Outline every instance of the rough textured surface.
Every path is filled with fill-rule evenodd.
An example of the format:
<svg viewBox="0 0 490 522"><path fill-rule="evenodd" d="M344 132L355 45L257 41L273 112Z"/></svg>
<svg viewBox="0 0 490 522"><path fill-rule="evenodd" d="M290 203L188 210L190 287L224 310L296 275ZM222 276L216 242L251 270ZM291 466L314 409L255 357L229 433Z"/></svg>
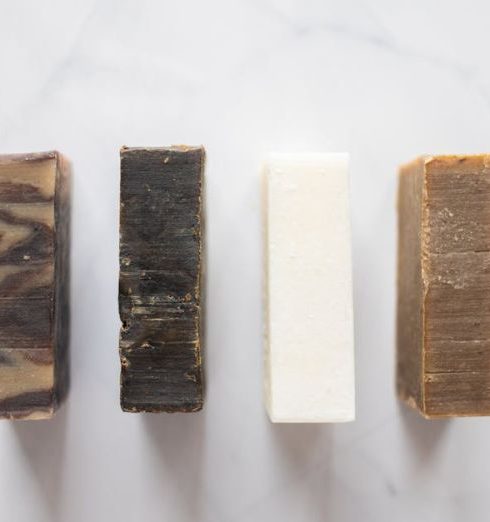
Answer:
<svg viewBox="0 0 490 522"><path fill-rule="evenodd" d="M69 236L70 224L69 165L58 152L0 156L0 417L11 419L38 419L51 417L66 394L68 386L69 304Z"/></svg>
<svg viewBox="0 0 490 522"><path fill-rule="evenodd" d="M120 339L121 377L121 406L124 411L173 412L199 411L203 406L202 341L203 224L202 220L203 196L204 149L181 146L165 148L122 148L121 153L120 275L119 309L122 323Z"/></svg>
<svg viewBox="0 0 490 522"><path fill-rule="evenodd" d="M490 155L472 156L444 156L421 158L401 168L399 191L399 265L397 389L400 397L429 417L490 415Z"/></svg>

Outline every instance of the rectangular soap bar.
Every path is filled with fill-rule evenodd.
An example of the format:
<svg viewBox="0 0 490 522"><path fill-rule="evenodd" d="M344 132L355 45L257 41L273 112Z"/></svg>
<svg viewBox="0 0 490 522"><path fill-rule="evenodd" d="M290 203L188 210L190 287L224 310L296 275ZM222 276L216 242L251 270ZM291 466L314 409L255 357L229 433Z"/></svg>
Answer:
<svg viewBox="0 0 490 522"><path fill-rule="evenodd" d="M344 154L274 154L265 164L264 173L266 338L265 343L265 388L266 406L272 422L341 422L354 420L355 414L355 395L352 288L348 172L348 156Z"/></svg>
<svg viewBox="0 0 490 522"><path fill-rule="evenodd" d="M43 419L51 417L66 394L68 385L69 303L69 241L70 225L69 164L58 152L41 153L5 155L0 156L0 418L13 419Z"/></svg>
<svg viewBox="0 0 490 522"><path fill-rule="evenodd" d="M399 179L399 245L398 268L397 366L397 387L400 398L419 410L427 418L439 417L485 415L490 415L490 155L444 156L422 157L402 167Z"/></svg>
<svg viewBox="0 0 490 522"><path fill-rule="evenodd" d="M122 325L120 335L121 383L121 406L124 411L139 412L190 412L200 410L203 404L202 348L203 268L203 183L205 152L201 147L174 146L166 148L121 148L120 266L119 306Z"/></svg>

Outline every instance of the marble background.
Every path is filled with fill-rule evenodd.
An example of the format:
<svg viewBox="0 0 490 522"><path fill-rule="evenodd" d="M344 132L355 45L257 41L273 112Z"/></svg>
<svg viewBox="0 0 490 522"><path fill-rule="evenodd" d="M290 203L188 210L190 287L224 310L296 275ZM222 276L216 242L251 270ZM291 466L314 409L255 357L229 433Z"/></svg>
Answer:
<svg viewBox="0 0 490 522"><path fill-rule="evenodd" d="M487 418L427 422L399 405L394 395L395 201L397 165L421 153L490 151L489 3L484 1L300 0L213 0L201 1L58 0L0 1L0 152L60 149L74 163L72 389L69 401L52 422L0 423L0 519L11 522L193 521L200 522L291 521L488 521L490 450L490 423ZM351 169L358 421L344 425L270 425L263 410L261 391L261 265L258 167L264 154L268 151L348 151L351 155ZM117 306L119 146L172 143L204 144L208 152L208 393L205 411L197 415L152 416L124 414L118 408Z"/></svg>

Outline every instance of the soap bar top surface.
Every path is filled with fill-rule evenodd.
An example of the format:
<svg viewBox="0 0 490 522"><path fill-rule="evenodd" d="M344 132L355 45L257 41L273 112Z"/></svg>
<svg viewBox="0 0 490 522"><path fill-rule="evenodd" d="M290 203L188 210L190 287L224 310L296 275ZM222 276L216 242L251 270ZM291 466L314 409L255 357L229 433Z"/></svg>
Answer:
<svg viewBox="0 0 490 522"><path fill-rule="evenodd" d="M202 348L203 256L203 177L205 158L204 148L198 147L174 146L166 148L122 148L121 153L120 275L119 307L122 324L120 342L121 372L121 404L124 411L174 412L199 410L203 403Z"/></svg>
<svg viewBox="0 0 490 522"><path fill-rule="evenodd" d="M266 334L265 351L266 355L265 384L266 404L272 422L337 422L353 420L355 413L352 288L350 230L348 195L348 156L343 154L273 154L265 164L264 173Z"/></svg>
<svg viewBox="0 0 490 522"><path fill-rule="evenodd" d="M68 383L69 301L69 225L70 211L68 162L58 152L0 155L0 417L15 419L50 418L66 394Z"/></svg>
<svg viewBox="0 0 490 522"><path fill-rule="evenodd" d="M469 156L432 156L422 157L402 167L400 173L399 198L399 249L397 355L397 386L400 397L419 410L426 418L490 414L490 281L490 154Z"/></svg>

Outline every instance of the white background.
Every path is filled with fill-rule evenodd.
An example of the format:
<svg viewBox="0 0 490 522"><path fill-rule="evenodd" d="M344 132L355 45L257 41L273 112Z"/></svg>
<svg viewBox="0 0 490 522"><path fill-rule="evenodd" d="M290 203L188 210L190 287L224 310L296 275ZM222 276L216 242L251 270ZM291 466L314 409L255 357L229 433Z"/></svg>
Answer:
<svg viewBox="0 0 490 522"><path fill-rule="evenodd" d="M70 157L74 166L72 289L72 388L69 400L53 421L0 423L0 520L8 522L194 521L198 522L293 521L487 521L490 499L490 420L425 421L398 404L394 394L395 206L397 165L421 153L490 151L490 8L487 1L299 0L150 0L22 1L0 0L0 148L3 153L58 149ZM348 425L271 425L263 412L261 377L261 260L258 166L267 151L345 151L351 153L351 170L358 420ZM117 314L119 146L173 144L204 144L207 149L208 274L207 401L203 413L186 415L124 415L119 408L118 318Z"/></svg>

